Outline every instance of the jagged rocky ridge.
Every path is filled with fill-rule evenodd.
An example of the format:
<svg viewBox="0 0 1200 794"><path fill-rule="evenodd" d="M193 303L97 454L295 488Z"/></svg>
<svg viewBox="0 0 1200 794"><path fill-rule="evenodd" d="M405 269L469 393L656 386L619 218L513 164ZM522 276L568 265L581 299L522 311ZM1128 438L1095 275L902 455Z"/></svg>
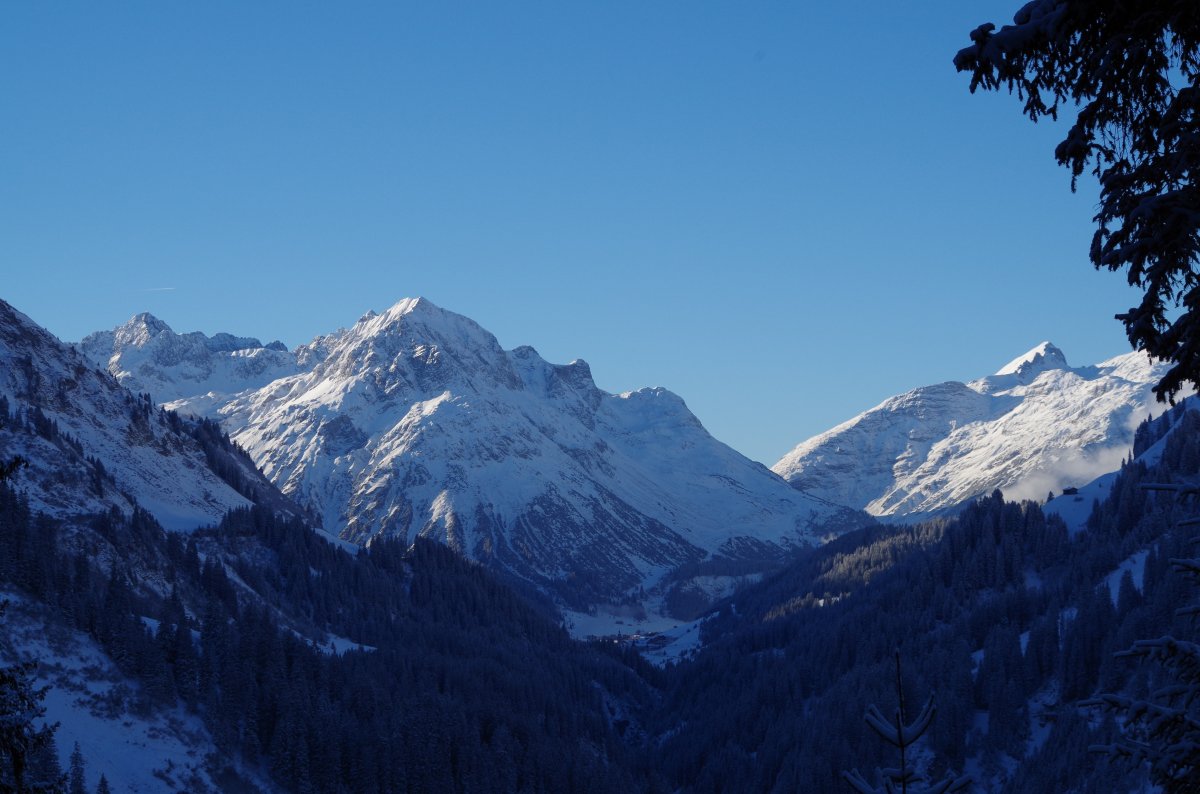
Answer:
<svg viewBox="0 0 1200 794"><path fill-rule="evenodd" d="M796 487L884 518L911 519L951 510L978 496L999 488L1012 499L1044 499L1048 492L1082 484L1117 468L1131 449L1135 426L1156 407L1151 388L1165 369L1150 362L1144 353L1129 353L1092 366L1071 368L1060 349L1046 341L993 374L967 383L950 382L919 388L886 400L878 406L799 445L772 467Z"/></svg>
<svg viewBox="0 0 1200 794"><path fill-rule="evenodd" d="M173 350L182 343L160 323L143 314L109 334L92 336L81 347L121 380L140 378L155 399L184 412L215 417L283 491L319 514L326 529L361 545L374 537L434 537L466 555L550 589L576 604L616 598L652 586L678 566L705 560L775 560L790 547L811 543L869 520L859 513L788 487L782 479L712 438L676 395L658 388L613 395L596 388L586 362L550 365L529 346L505 352L492 335L472 321L421 299L406 299L381 314L369 313L351 327L313 340L272 365L287 373L263 386L260 372L240 382L228 377L218 350L192 364L192 372L220 372L220 378L182 377L169 356L148 378L144 364L154 349Z"/></svg>
<svg viewBox="0 0 1200 794"><path fill-rule="evenodd" d="M165 323L148 313L140 313L112 331L100 331L88 335L76 346L87 358L103 366L124 386L134 392L152 394L158 403L210 394L213 401L217 401L231 393L262 385L298 370L295 358L282 343L277 341L264 345L257 339L220 333L211 337L199 332L177 334Z"/></svg>

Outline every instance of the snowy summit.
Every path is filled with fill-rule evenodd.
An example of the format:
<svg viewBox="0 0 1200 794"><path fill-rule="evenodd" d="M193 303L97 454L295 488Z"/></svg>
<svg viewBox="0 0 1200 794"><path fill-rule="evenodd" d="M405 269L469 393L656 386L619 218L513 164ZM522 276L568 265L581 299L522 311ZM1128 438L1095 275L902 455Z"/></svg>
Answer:
<svg viewBox="0 0 1200 794"><path fill-rule="evenodd" d="M1151 389L1163 373L1164 365L1153 365L1143 353L1129 353L1089 367L1071 368L1059 347L1045 341L989 375L968 383L950 382L919 388L892 398L846 422L797 446L771 468L798 488L882 517L918 517L950 510L975 497L1000 488L1011 499L1044 499L1049 492L1084 483L1116 468L1131 449L1135 427L1156 405Z"/></svg>
<svg viewBox="0 0 1200 794"><path fill-rule="evenodd" d="M1021 356L1013 360L996 372L996 376L1012 375L1028 377L1035 377L1037 373L1049 369L1067 369L1068 365L1064 354L1059 348L1047 341L1043 342Z"/></svg>

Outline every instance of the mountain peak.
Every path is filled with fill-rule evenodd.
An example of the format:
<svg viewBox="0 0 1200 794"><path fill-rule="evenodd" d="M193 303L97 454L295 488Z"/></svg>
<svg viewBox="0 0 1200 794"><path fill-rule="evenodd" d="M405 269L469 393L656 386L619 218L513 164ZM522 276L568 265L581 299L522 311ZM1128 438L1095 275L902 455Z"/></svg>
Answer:
<svg viewBox="0 0 1200 794"><path fill-rule="evenodd" d="M419 311L437 310L439 308L427 299L419 296L403 298L398 301L384 313L398 315L415 313Z"/></svg>
<svg viewBox="0 0 1200 794"><path fill-rule="evenodd" d="M994 374L999 375L1025 374L1033 370L1042 371L1053 369L1065 369L1069 368L1064 354L1058 347L1048 341L1044 341L1038 345L1010 362Z"/></svg>
<svg viewBox="0 0 1200 794"><path fill-rule="evenodd" d="M120 383L136 393L150 393L156 402L163 403L210 392L223 393L264 385L271 380L295 373L296 361L282 343L274 342L265 348L257 338L237 336L223 332L209 336L199 331L177 334L164 322L150 313L142 312L110 331L98 331L88 335L75 346L84 356L116 377Z"/></svg>
<svg viewBox="0 0 1200 794"><path fill-rule="evenodd" d="M152 339L164 332L173 333L169 325L148 312L142 312L133 316L129 320L113 329L113 340L119 346L143 346Z"/></svg>
<svg viewBox="0 0 1200 794"><path fill-rule="evenodd" d="M1044 341L993 374L965 384L952 383L917 389L889 400L796 447L773 468L796 487L880 516L912 518L952 510L978 495L1000 488L1009 499L1041 498L1046 492L1091 479L1120 465L1133 440L1133 418L1143 416L1154 403L1151 388L1163 370L1149 367L1144 358L1119 357L1095 366L1070 368L1060 348Z"/></svg>
<svg viewBox="0 0 1200 794"><path fill-rule="evenodd" d="M143 327L154 331L171 330L169 325L149 312L141 312L131 317L122 327Z"/></svg>
<svg viewBox="0 0 1200 794"><path fill-rule="evenodd" d="M407 323L419 324L426 327L447 330L452 328L477 330L489 337L493 336L487 332L472 319L464 315L441 307L425 297L419 296L400 300L382 314L385 321L389 323L402 320Z"/></svg>
<svg viewBox="0 0 1200 794"><path fill-rule="evenodd" d="M150 312L140 312L131 317L127 324L141 323L150 326L159 326L166 327L165 323Z"/></svg>
<svg viewBox="0 0 1200 794"><path fill-rule="evenodd" d="M380 313L370 309L357 320L356 326L373 332L398 326L406 326L414 320L427 322L436 318L456 318L460 316L441 308L425 298L419 296L401 299Z"/></svg>
<svg viewBox="0 0 1200 794"><path fill-rule="evenodd" d="M438 306L423 296L401 299L381 313L368 312L355 326L349 338L359 340L400 336L421 344L431 344L443 347L488 351L488 355L499 355L502 351L495 337L469 318Z"/></svg>

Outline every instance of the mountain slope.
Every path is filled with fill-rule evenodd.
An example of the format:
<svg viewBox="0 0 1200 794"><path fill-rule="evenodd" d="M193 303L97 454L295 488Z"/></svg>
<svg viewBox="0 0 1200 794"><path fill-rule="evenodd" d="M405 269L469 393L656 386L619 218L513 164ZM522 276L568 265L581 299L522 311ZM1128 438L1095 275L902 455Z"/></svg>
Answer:
<svg viewBox="0 0 1200 794"><path fill-rule="evenodd" d="M128 515L137 505L151 512L166 528L187 529L217 521L228 509L248 506L252 502L245 494L274 490L257 474L252 463L220 445L221 438L202 443L200 427L160 410L126 390L72 348L64 344L8 304L0 300L0 456L20 455L29 461L21 480L34 508L59 516L105 512L113 507Z"/></svg>
<svg viewBox="0 0 1200 794"><path fill-rule="evenodd" d="M886 400L876 407L797 446L771 468L795 486L882 517L916 517L951 509L974 497L999 488L1012 498L1044 498L1048 492L1079 484L1118 467L1131 448L1135 426L1155 405L1150 388L1159 378L1163 367L1152 365L1142 353L1129 353L1090 367L1070 368L1061 350L1044 342L991 375L966 384L951 382L920 388Z"/></svg>
<svg viewBox="0 0 1200 794"><path fill-rule="evenodd" d="M800 493L768 470L713 439L678 397L660 388L613 395L596 388L586 362L550 365L529 346L505 352L492 335L472 321L420 299L406 299L382 314L368 313L353 326L315 340L291 353L298 371L257 388L247 379L247 389L223 402L203 393L174 400L174 408L215 416L281 489L321 515L326 529L361 544L376 536L434 537L465 554L555 590L571 600L611 599L652 584L673 568L710 557L776 559L787 548L811 542L862 522L861 514ZM120 371L144 354L135 340L108 361ZM160 400L185 391L188 384L175 380L156 392Z"/></svg>
<svg viewBox="0 0 1200 794"><path fill-rule="evenodd" d="M900 648L908 704L936 696L936 715L911 762L930 781L965 772L973 776L973 792L1123 792L1161 790L1147 782L1149 764L1093 751L1121 739L1146 742L1146 733L1132 721L1085 703L1103 691L1162 704L1158 698L1180 691L1180 677L1158 658L1119 653L1143 638L1170 635L1194 641L1195 625L1181 617L1197 595L1173 561L1195 556L1194 530L1179 523L1195 516L1194 501L1143 489L1149 483L1195 484L1200 476L1200 410L1181 404L1136 430L1135 457L1105 479L1104 488L1083 497L1087 518L1075 531L1058 518L1073 510L1075 494L1057 498L1045 512L1037 504L1008 502L994 495L980 498L948 520L875 528L839 537L737 594L702 627L703 647L676 669L652 732L667 779L680 790L838 791L844 770L883 767L896 763L896 749L882 741L861 717L869 705L895 707L895 655ZM1195 719L1197 706L1176 700L1183 714Z"/></svg>
<svg viewBox="0 0 1200 794"><path fill-rule="evenodd" d="M0 666L36 660L49 718L62 721L56 738L64 767L74 740L82 746L90 783L103 772L118 791L175 792L586 791L631 792L653 790L622 738L635 739L655 698L656 672L612 646L573 643L555 617L437 543L419 542L410 547L381 541L354 555L278 511L256 507L229 513L218 525L187 535L163 531L146 512L98 517L81 526L35 513L14 486L24 485L22 472L0 486L0 595L18 602L0 617ZM0 765L0 790L13 791L12 779L6 757ZM21 725L20 715L5 714L7 725Z"/></svg>

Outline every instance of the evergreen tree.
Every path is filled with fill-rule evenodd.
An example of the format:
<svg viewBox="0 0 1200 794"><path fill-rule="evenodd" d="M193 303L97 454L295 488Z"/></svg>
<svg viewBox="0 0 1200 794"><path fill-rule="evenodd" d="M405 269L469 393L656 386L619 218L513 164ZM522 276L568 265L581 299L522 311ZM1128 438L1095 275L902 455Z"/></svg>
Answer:
<svg viewBox="0 0 1200 794"><path fill-rule="evenodd" d="M1095 745L1091 749L1113 756L1149 763L1153 779L1168 792L1200 792L1200 644L1168 635L1157 638L1136 641L1131 648L1118 654L1122 657L1148 660L1160 666L1166 674L1166 682L1145 698L1107 692L1082 704L1106 709L1124 716L1126 727L1121 736L1109 744ZM1198 487L1144 482L1143 489L1173 492L1181 498L1194 501L1200 494ZM1170 561L1176 571L1195 582L1200 582L1200 558L1174 558ZM1193 618L1200 616L1200 606L1193 605L1177 609L1177 616ZM1197 522L1192 519L1182 523L1189 525Z"/></svg>
<svg viewBox="0 0 1200 794"><path fill-rule="evenodd" d="M85 763L78 743L75 743L72 753L69 760L68 794L87 794L85 779Z"/></svg>
<svg viewBox="0 0 1200 794"><path fill-rule="evenodd" d="M8 481L12 477L22 468L28 465L28 461L21 456L15 456L0 461L0 483ZM9 418L8 409L8 403L6 398L0 397L3 401L0 405L0 430L6 425Z"/></svg>
<svg viewBox="0 0 1200 794"><path fill-rule="evenodd" d="M0 668L0 765L0 792L14 792L18 794L39 794L43 792L61 792L62 780L56 773L39 768L39 760L55 753L53 736L58 724L37 727L36 723L44 716L45 710L41 703L47 690L34 687L33 676L36 665L30 662ZM27 463L19 456L0 463L0 486ZM0 603L0 620L4 615L9 603L4 601Z"/></svg>
<svg viewBox="0 0 1200 794"><path fill-rule="evenodd" d="M867 782L857 770L843 772L843 779L860 794L919 794L944 794L965 789L971 782L970 777L948 778L924 788L917 788L920 783L916 769L910 765L909 750L931 726L935 712L934 695L930 696L913 722L906 722L903 683L900 654L898 649L895 653L896 677L896 687L898 706L891 720L885 718L875 705L870 705L864 717L865 721L880 738L898 750L900 758L900 767L876 770L883 783L878 787Z"/></svg>
<svg viewBox="0 0 1200 794"><path fill-rule="evenodd" d="M29 662L0 668L0 792L13 792L17 794L46 794L63 791L63 781L55 769L47 769L46 757L55 755L53 736L58 724L37 726L46 712L42 702L46 693L46 688L37 688L33 681L34 663ZM0 618L4 614L9 602L0 602Z"/></svg>
<svg viewBox="0 0 1200 794"><path fill-rule="evenodd" d="M954 57L956 69L971 73L971 90L1017 90L1029 119L1055 118L1064 103L1080 105L1073 125L1054 153L1059 163L1070 168L1073 182L1089 167L1100 183L1100 203L1089 257L1096 268L1125 271L1129 283L1145 290L1140 304L1119 315L1132 345L1173 364L1154 389L1161 400L1173 397L1189 382L1200 386L1200 282L1194 275L1200 259L1200 225L1195 212L1200 203L1200 14L1196 0L1133 2L1122 0L1034 0L1020 7L1011 26L981 25L971 33L972 44Z"/></svg>

